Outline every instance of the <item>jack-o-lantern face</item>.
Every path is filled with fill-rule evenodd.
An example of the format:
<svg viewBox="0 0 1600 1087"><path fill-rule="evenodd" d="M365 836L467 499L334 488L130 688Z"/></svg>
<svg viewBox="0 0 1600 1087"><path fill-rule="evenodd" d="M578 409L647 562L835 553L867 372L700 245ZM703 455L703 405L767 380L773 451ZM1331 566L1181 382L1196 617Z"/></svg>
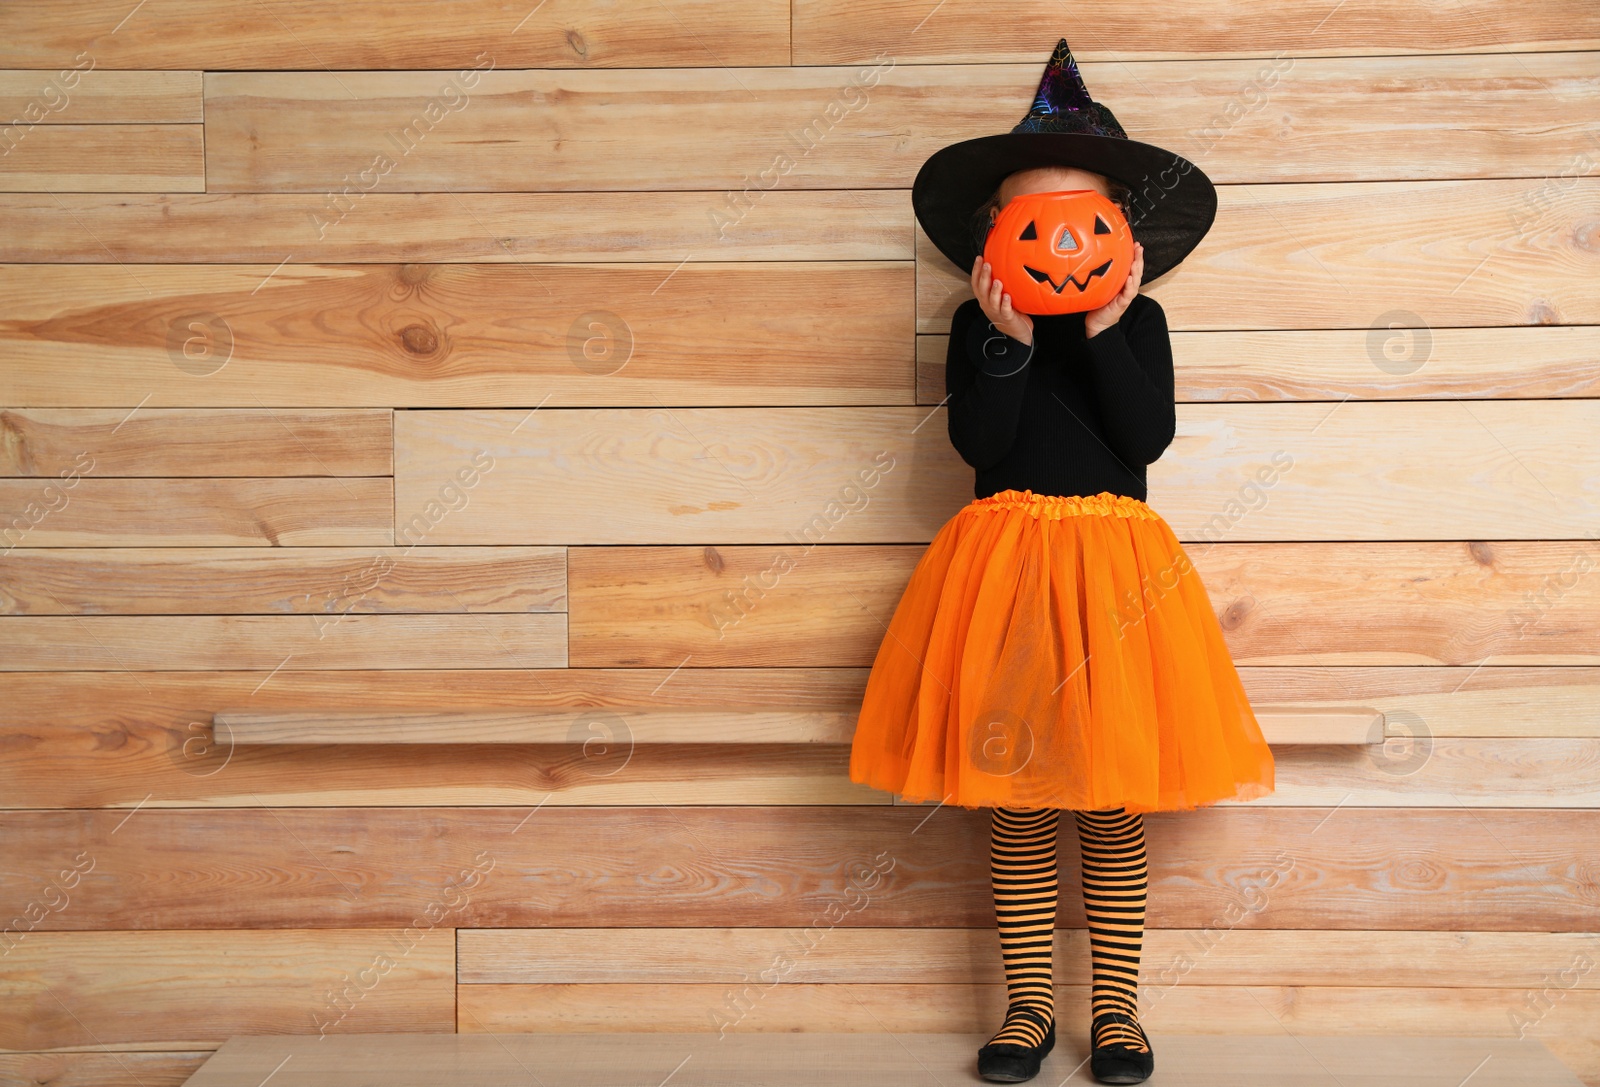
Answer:
<svg viewBox="0 0 1600 1087"><path fill-rule="evenodd" d="M1092 310L1107 304L1124 286L1132 266L1134 248L1131 229L1114 202L1092 189L1017 195L1005 205L991 229L984 248L984 257L1012 300L1013 309L1030 314L1056 314Z"/></svg>

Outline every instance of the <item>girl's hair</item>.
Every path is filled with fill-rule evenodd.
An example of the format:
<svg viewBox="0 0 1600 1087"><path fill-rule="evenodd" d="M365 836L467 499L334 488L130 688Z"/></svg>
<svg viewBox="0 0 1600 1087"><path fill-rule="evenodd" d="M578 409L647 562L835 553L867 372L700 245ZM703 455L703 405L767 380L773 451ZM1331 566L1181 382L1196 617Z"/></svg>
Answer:
<svg viewBox="0 0 1600 1087"><path fill-rule="evenodd" d="M977 249L980 253L985 246L991 225L990 220L991 210L997 210L1001 207L1000 196L1000 185L995 190L985 202L975 210L970 225L971 233ZM1131 187L1115 179L1101 175L1106 182L1110 199L1121 207L1125 215L1129 212L1132 195Z"/></svg>

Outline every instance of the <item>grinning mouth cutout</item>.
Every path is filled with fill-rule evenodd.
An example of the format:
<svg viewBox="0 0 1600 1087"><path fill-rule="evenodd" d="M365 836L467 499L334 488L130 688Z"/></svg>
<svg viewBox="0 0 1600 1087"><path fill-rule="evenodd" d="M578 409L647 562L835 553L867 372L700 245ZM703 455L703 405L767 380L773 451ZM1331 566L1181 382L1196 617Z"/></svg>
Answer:
<svg viewBox="0 0 1600 1087"><path fill-rule="evenodd" d="M1049 283L1055 294L1060 294L1069 282L1078 288L1079 292L1083 293L1094 279L1107 273L1113 262L1108 260L1088 272L1081 283L1072 275L1067 275L1059 285L1046 273L1023 264L1023 270L1038 283Z"/></svg>

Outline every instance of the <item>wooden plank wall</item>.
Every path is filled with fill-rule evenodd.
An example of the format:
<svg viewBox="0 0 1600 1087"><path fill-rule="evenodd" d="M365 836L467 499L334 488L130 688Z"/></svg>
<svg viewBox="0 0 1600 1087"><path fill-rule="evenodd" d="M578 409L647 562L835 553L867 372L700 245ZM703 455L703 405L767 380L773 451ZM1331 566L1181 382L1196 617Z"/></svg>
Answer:
<svg viewBox="0 0 1600 1087"><path fill-rule="evenodd" d="M228 1035L260 1031L992 1030L1005 1003L987 879L987 813L903 805L848 782L846 748L793 744L632 744L608 706L736 706L847 714L920 547L972 492L943 431L943 333L966 288L915 228L908 185L932 149L1014 124L1058 35L1131 133L1189 155L1221 185L1217 228L1181 269L1147 288L1167 309L1177 357L1178 438L1150 473L1152 496L1202 571L1253 701L1377 705L1393 736L1382 748L1280 748L1277 794L1261 802L1148 818L1153 882L1144 981L1153 1031L1534 1035L1600 1085L1600 456L1600 12L1589 0L1078 4L812 0L304 5L68 0L0 6L0 372L0 1005L0 1084L176 1084ZM571 744L235 748L210 725L219 708L451 709L460 705L570 707ZM1068 834L1060 940L1064 1024L1085 1020L1088 964Z"/></svg>

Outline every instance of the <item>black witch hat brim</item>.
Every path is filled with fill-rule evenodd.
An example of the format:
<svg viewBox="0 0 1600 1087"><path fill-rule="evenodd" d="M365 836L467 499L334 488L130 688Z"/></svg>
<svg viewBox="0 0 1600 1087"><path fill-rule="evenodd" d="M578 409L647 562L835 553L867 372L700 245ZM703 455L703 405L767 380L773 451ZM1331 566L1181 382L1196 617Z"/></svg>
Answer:
<svg viewBox="0 0 1600 1087"><path fill-rule="evenodd" d="M1091 98L1064 37L1050 57L1031 110L1011 132L966 140L938 150L924 164L913 183L912 198L916 217L932 241L963 273L969 273L984 244L988 223L973 223L975 213L989 200L1006 176L1019 170L1050 166L1077 167L1117 180L1132 190L1125 216L1145 252L1144 281L1156 279L1182 261L1198 244L1214 222L1218 201L1212 181L1192 162L1161 147L1130 139L1109 109Z"/></svg>

